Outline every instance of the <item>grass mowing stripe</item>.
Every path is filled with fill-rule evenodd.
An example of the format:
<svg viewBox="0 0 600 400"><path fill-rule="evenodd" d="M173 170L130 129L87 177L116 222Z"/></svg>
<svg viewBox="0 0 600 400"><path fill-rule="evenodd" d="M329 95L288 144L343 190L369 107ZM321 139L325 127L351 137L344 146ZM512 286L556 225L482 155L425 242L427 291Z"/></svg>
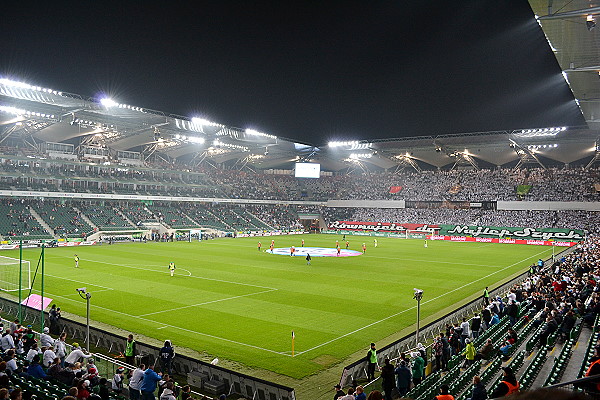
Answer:
<svg viewBox="0 0 600 400"><path fill-rule="evenodd" d="M232 360L253 368L261 368L298 378L313 374L359 350L367 343L385 338L414 323L413 314L405 311L413 307L412 287L422 287L430 298L442 297L423 306L421 315L426 318L475 293L468 284L479 279L491 285L527 266L510 267L522 259L533 258L541 250L534 246L477 244L434 241L424 248L422 240L378 239L379 245L376 249L367 241L367 255L342 258L314 258L310 267L303 258L271 255L256 251L257 238L224 238L198 243L155 243L46 249L46 273L46 293L59 293L58 301L67 303L63 311L85 316L85 303L74 297L76 288L88 284L94 292L92 319L160 340L171 339L175 345L203 352L209 357ZM303 236L309 246L331 248L338 237L329 235L277 236L277 247L299 246ZM290 359L290 332L296 331L296 350L305 354ZM343 335L399 312L403 313L339 339ZM175 277L169 278L167 264L173 260L178 267ZM25 250L24 259L37 259L40 250ZM79 268L74 268L72 255L76 251L82 259ZM107 291L91 285L94 281L115 290ZM493 281L486 275L496 270ZM483 264L493 264L499 267L478 266ZM351 239L351 248L359 242ZM34 289L40 289L38 278Z"/></svg>
<svg viewBox="0 0 600 400"><path fill-rule="evenodd" d="M413 306L409 308L400 312L394 314L348 333L324 343L304 351L299 352L298 355L300 355L331 343L342 338L353 334L372 326L402 314L410 310L416 309L418 306ZM478 279L438 296L432 299L422 302L422 304L426 304L441 298L449 294L480 281L506 269L510 268L531 258L530 256L526 258L497 271L493 272L489 274L484 277ZM542 254L547 251L543 251L536 254L536 257Z"/></svg>

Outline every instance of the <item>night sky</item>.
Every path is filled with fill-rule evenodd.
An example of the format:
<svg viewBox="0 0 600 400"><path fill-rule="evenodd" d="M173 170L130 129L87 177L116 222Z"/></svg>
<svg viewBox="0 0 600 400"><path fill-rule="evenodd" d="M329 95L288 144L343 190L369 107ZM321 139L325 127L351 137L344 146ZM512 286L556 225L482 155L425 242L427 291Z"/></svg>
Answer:
<svg viewBox="0 0 600 400"><path fill-rule="evenodd" d="M0 76L93 98L105 92L119 102L186 116L199 116L234 127L249 128L318 145L332 139L365 139L555 126L579 126L585 123L561 74L559 67L526 0L421 1L292 1L135 2L81 1L76 3L11 1L3 4L0 26Z"/></svg>

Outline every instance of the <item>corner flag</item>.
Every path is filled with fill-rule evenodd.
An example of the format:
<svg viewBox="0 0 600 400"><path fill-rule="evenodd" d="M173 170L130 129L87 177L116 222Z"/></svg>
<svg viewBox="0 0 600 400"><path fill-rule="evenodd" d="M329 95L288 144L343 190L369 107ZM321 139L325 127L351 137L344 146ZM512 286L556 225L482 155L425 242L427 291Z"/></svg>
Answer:
<svg viewBox="0 0 600 400"><path fill-rule="evenodd" d="M295 334L293 330L292 333L292 357L294 357L294 353L295 341Z"/></svg>

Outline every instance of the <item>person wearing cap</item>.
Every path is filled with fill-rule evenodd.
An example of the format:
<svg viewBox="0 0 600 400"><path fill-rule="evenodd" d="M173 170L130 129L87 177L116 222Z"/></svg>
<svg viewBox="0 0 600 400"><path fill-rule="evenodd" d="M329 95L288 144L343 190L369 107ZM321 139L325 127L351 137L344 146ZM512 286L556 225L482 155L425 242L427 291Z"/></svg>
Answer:
<svg viewBox="0 0 600 400"><path fill-rule="evenodd" d="M134 339L132 334L129 334L127 340L126 339L125 356L125 362L130 365L135 365L135 360L136 348L135 350L136 343Z"/></svg>
<svg viewBox="0 0 600 400"><path fill-rule="evenodd" d="M49 327L45 327L43 328L43 332L44 333L40 334L40 343L42 347L52 347L54 344L54 339L50 336L49 331L50 331Z"/></svg>
<svg viewBox="0 0 600 400"><path fill-rule="evenodd" d="M75 342L74 344L73 342L73 350L66 357L64 361L66 366L70 366L74 364L79 361L79 360L84 358L86 359L92 357L92 354L86 354L80 349L79 344Z"/></svg>
<svg viewBox="0 0 600 400"><path fill-rule="evenodd" d="M475 347L470 339L466 339L465 342L466 343L465 350L465 361L467 366L469 366L473 364L475 359L476 354L476 350Z"/></svg>
<svg viewBox="0 0 600 400"><path fill-rule="evenodd" d="M378 362L376 348L375 343L371 343L370 348L367 353L366 357L367 365L367 378L370 382L371 381L375 379L375 369L377 365Z"/></svg>
<svg viewBox="0 0 600 400"><path fill-rule="evenodd" d="M439 390L440 392L441 393L434 398L437 400L454 400L454 396L450 395L449 392L449 386L445 384L444 384L442 385L441 385Z"/></svg>
<svg viewBox="0 0 600 400"><path fill-rule="evenodd" d="M519 388L520 386L511 368L509 367L503 367L503 377L501 381L495 389L491 395L491 398L497 398L506 396L514 394L519 392Z"/></svg>
<svg viewBox="0 0 600 400"><path fill-rule="evenodd" d="M336 400L337 400L345 396L347 394L341 389L341 385L337 384L334 386L334 390L336 390L336 392L333 399Z"/></svg>
<svg viewBox="0 0 600 400"><path fill-rule="evenodd" d="M115 373L112 380L111 385L112 390L116 393L119 394L123 391L123 384L125 368L118 368Z"/></svg>
<svg viewBox="0 0 600 400"><path fill-rule="evenodd" d="M412 370L413 382L415 386L422 382L424 372L424 368L425 362L421 356L420 352L416 351L411 353L411 357L413 358L412 365Z"/></svg>
<svg viewBox="0 0 600 400"><path fill-rule="evenodd" d="M90 388L90 381L88 380L80 380L77 386L77 399L81 399L84 400L90 397L89 386Z"/></svg>
<svg viewBox="0 0 600 400"><path fill-rule="evenodd" d="M159 353L161 364L161 371L170 375L171 373L171 367L172 361L175 355L173 347L170 340L165 340L164 344Z"/></svg>
<svg viewBox="0 0 600 400"><path fill-rule="evenodd" d="M396 386L399 393L402 398L409 390L412 379L412 372L408 367L406 361L402 360L398 365L398 367L393 371L396 376Z"/></svg>

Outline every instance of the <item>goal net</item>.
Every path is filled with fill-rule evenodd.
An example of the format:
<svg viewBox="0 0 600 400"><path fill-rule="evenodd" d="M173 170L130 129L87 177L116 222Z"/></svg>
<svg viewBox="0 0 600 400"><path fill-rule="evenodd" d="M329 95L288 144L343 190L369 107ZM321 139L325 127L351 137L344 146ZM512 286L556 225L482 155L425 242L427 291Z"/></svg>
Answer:
<svg viewBox="0 0 600 400"><path fill-rule="evenodd" d="M20 287L23 290L31 288L31 277L30 262L25 260L22 261L22 267L20 272L19 263L19 259L2 256L0 256L0 290L7 291L18 291Z"/></svg>

